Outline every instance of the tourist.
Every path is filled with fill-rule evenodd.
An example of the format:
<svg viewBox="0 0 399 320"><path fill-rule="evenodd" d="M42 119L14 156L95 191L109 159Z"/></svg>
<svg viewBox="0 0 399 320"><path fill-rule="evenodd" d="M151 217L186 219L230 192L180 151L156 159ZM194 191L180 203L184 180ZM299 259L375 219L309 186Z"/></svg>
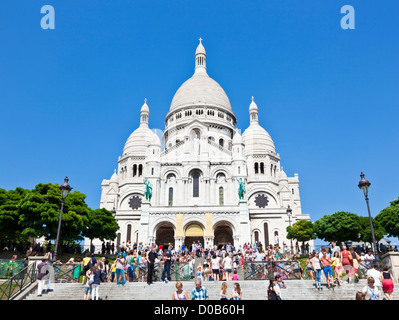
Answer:
<svg viewBox="0 0 399 320"><path fill-rule="evenodd" d="M353 268L352 270L352 265L350 261L352 258L352 257L346 246L343 246L343 249L340 256L342 264L346 274L348 277L347 281L348 281L349 284L351 280L351 275Z"/></svg>
<svg viewBox="0 0 399 320"><path fill-rule="evenodd" d="M220 295L220 300L228 300L226 292L227 292L227 283L223 281L222 283Z"/></svg>
<svg viewBox="0 0 399 320"><path fill-rule="evenodd" d="M342 262L340 257L340 253L337 249L337 251L334 251L334 254L331 260L332 260L331 266L334 268L335 279L337 284L340 286L341 285L342 269Z"/></svg>
<svg viewBox="0 0 399 320"><path fill-rule="evenodd" d="M313 268L315 272L315 281L316 287L318 290L322 290L321 281L321 273L322 269L319 257L316 251L313 255L312 259L310 260L312 264Z"/></svg>
<svg viewBox="0 0 399 320"><path fill-rule="evenodd" d="M195 283L195 287L192 291L191 294L192 298L190 299L195 300L209 300L209 297L207 289L203 287L200 280L196 280Z"/></svg>
<svg viewBox="0 0 399 320"><path fill-rule="evenodd" d="M334 289L333 287L335 286L333 276L331 265L331 259L327 254L329 253L326 251L323 252L323 256L320 260L323 266L323 270L325 275L326 280L328 289Z"/></svg>
<svg viewBox="0 0 399 320"><path fill-rule="evenodd" d="M84 296L84 300L90 300L91 295L92 291L92 284L94 281L94 275L91 269L88 269L85 274L86 283L83 283L85 290Z"/></svg>
<svg viewBox="0 0 399 320"><path fill-rule="evenodd" d="M205 280L209 280L210 274L211 274L210 263L210 258L206 258L206 259L203 265L204 271L204 278Z"/></svg>
<svg viewBox="0 0 399 320"><path fill-rule="evenodd" d="M125 282L124 271L126 263L126 259L123 258L123 254L121 253L119 253L119 254L116 260L115 259L116 265L116 280L118 287L121 282L123 286L125 286Z"/></svg>
<svg viewBox="0 0 399 320"><path fill-rule="evenodd" d="M381 289L382 285L381 280L380 282L381 277L381 273L378 269L377 271L377 264L373 264L371 269L368 270L366 274L366 279L370 278L370 277L374 279L374 285L379 289Z"/></svg>
<svg viewBox="0 0 399 320"><path fill-rule="evenodd" d="M172 300L189 300L189 298L187 292L183 290L183 286L182 282L178 281L177 280L175 287L176 285L176 290L173 294L172 296Z"/></svg>
<svg viewBox="0 0 399 320"><path fill-rule="evenodd" d="M367 296L369 297L369 300L380 300L380 296L378 288L374 285L375 281L374 282L374 278L370 277L367 280L367 285L360 291L362 292Z"/></svg>
<svg viewBox="0 0 399 320"><path fill-rule="evenodd" d="M133 282L134 281L135 263L134 251L132 250L131 249L128 253L127 260L127 270L128 280L129 282Z"/></svg>
<svg viewBox="0 0 399 320"><path fill-rule="evenodd" d="M276 276L275 278L278 286L278 296L281 298L278 300L282 300L281 288L282 289L286 289L285 283L284 282L281 276L277 275Z"/></svg>
<svg viewBox="0 0 399 320"><path fill-rule="evenodd" d="M146 268L147 262L146 252L143 250L140 255L139 258L138 265L139 273L138 271L139 277L139 281L145 282L144 281L147 270L147 266Z"/></svg>
<svg viewBox="0 0 399 320"><path fill-rule="evenodd" d="M214 281L218 281L219 279L220 260L216 255L217 254L214 254L211 261L212 267L212 272L214 277L213 278Z"/></svg>
<svg viewBox="0 0 399 320"><path fill-rule="evenodd" d="M232 281L238 281L238 276L237 269L234 269L233 274Z"/></svg>
<svg viewBox="0 0 399 320"><path fill-rule="evenodd" d="M109 279L110 277L110 282L114 282L115 281L116 273L116 262L115 260L110 269Z"/></svg>
<svg viewBox="0 0 399 320"><path fill-rule="evenodd" d="M204 279L202 266L199 265L197 268L196 273L196 279L203 281Z"/></svg>
<svg viewBox="0 0 399 320"><path fill-rule="evenodd" d="M85 257L83 259L83 270L82 274L83 274L82 283L84 286L85 282L85 277L87 272L91 267L91 262L90 253L88 252L86 252Z"/></svg>
<svg viewBox="0 0 399 320"><path fill-rule="evenodd" d="M354 299L359 300L366 300L366 294L361 291L358 291L356 294L356 298Z"/></svg>
<svg viewBox="0 0 399 320"><path fill-rule="evenodd" d="M296 255L294 255L293 258L293 263L292 261L293 268L293 272L294 274L297 279L302 279L302 276L303 270L298 260Z"/></svg>
<svg viewBox="0 0 399 320"><path fill-rule="evenodd" d="M388 300L394 300L392 295L394 286L393 280L393 276L392 275L389 271L388 266L384 266L383 268L383 272L381 274L380 280L382 283L382 290L385 296Z"/></svg>
<svg viewBox="0 0 399 320"><path fill-rule="evenodd" d="M277 287L277 282L275 278L271 278L269 284L269 285L266 292L266 298L269 300L280 300L279 296L278 295L279 291Z"/></svg>
<svg viewBox="0 0 399 320"><path fill-rule="evenodd" d="M355 278L354 282L357 283L359 282L359 276L357 272L359 268L359 263L361 260L361 259L357 252L354 251L353 247L350 247L349 250L352 257L351 262L352 265Z"/></svg>
<svg viewBox="0 0 399 320"><path fill-rule="evenodd" d="M148 252L147 257L147 284L150 285L152 284L153 275L154 271L155 263L155 259L157 258L157 254L155 251L155 246L152 246L151 250Z"/></svg>
<svg viewBox="0 0 399 320"><path fill-rule="evenodd" d="M336 245L336 244L333 240L330 244L331 248L331 255L334 256L335 254L335 252L339 252L338 253L340 252L340 247Z"/></svg>
<svg viewBox="0 0 399 320"><path fill-rule="evenodd" d="M96 267L92 267L92 271L94 274L91 293L92 300L100 300L99 297L99 291L100 287L102 270L101 269Z"/></svg>
<svg viewBox="0 0 399 320"><path fill-rule="evenodd" d="M232 262L233 262L230 256L230 253L226 253L225 256L225 257L222 262L225 273L226 280L229 281L231 276L232 270Z"/></svg>
<svg viewBox="0 0 399 320"><path fill-rule="evenodd" d="M305 263L306 267L306 271L310 274L311 280L315 280L315 274L312 263L311 264L312 254L310 254L309 253L308 258Z"/></svg>
<svg viewBox="0 0 399 320"><path fill-rule="evenodd" d="M242 293L239 283L234 283L234 288L233 288L231 300L242 300Z"/></svg>
<svg viewBox="0 0 399 320"><path fill-rule="evenodd" d="M374 255L372 254L371 250L368 250L367 255L366 253L364 257L365 265L369 270L371 268L372 264L375 259Z"/></svg>
<svg viewBox="0 0 399 320"><path fill-rule="evenodd" d="M171 254L167 249L165 249L163 257L164 266L163 269L161 280L165 282L166 283L171 280L170 271L172 255Z"/></svg>
<svg viewBox="0 0 399 320"><path fill-rule="evenodd" d="M82 265L83 265L80 258L78 258L73 271L73 277L77 283L78 281L79 283L79 277L81 276L82 270Z"/></svg>
<svg viewBox="0 0 399 320"><path fill-rule="evenodd" d="M41 297L42 295L43 289L45 285L47 288L47 292L53 291L50 287L50 278L48 274L49 273L47 259L43 258L41 263L38 264L37 268L38 272L37 276L38 284L38 291L37 296Z"/></svg>

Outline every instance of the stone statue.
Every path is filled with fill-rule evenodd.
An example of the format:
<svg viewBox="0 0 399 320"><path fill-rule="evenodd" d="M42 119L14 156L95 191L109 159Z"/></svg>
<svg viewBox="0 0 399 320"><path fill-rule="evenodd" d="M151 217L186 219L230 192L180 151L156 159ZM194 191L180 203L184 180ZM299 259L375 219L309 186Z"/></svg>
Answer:
<svg viewBox="0 0 399 320"><path fill-rule="evenodd" d="M144 179L143 178L143 182L146 186L145 188L144 195L146 200L151 201L152 195L152 186L150 182L148 180Z"/></svg>
<svg viewBox="0 0 399 320"><path fill-rule="evenodd" d="M245 181L241 178L238 179L236 178L239 184L238 193L240 201L241 200L245 199L244 198L245 192L246 194Z"/></svg>

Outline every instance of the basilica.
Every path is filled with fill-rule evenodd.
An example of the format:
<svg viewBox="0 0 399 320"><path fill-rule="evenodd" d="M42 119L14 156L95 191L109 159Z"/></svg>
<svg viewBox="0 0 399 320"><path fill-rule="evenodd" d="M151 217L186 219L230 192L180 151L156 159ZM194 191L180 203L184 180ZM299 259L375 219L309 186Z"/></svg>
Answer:
<svg viewBox="0 0 399 320"><path fill-rule="evenodd" d="M228 97L220 84L210 77L206 65L207 55L201 39L195 53L194 74L177 89L165 118L165 128L161 137L150 128L150 108L145 99L140 111L140 126L130 134L118 159L117 168L110 178L102 181L100 207L113 211L120 228L114 244L118 245L124 242L163 245L171 243L177 248L183 244L190 246L193 241L199 241L207 247L224 245L230 243L236 246L257 242L266 245L289 243L286 237L286 226L300 220L311 220L308 214L302 214L298 175L287 177L282 166L272 138L259 122L259 109L253 97L248 99L250 125L242 133L236 126L236 118ZM150 197L145 194L146 187L151 189ZM102 242L94 240L97 249Z"/></svg>

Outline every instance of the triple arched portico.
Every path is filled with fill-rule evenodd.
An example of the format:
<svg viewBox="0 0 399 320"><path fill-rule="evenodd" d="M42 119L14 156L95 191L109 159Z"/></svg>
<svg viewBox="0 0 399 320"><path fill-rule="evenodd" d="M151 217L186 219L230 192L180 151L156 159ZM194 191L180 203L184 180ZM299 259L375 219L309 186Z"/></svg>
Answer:
<svg viewBox="0 0 399 320"><path fill-rule="evenodd" d="M204 247L222 246L229 243L234 244L234 243L238 244L237 239L238 236L236 222L232 219L228 217L218 217L211 213L206 213L199 216L188 217L182 214L176 214L174 219L170 218L166 220L160 217L159 221L154 221L153 227L150 231L150 238L155 244L165 246L171 244L177 249L183 244L190 249L193 242L198 242L202 243Z"/></svg>

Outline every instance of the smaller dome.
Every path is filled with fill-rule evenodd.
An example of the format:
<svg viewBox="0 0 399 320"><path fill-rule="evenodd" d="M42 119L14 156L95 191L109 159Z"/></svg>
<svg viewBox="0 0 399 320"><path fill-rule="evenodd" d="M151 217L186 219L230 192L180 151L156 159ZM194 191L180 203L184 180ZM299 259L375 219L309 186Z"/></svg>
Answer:
<svg viewBox="0 0 399 320"><path fill-rule="evenodd" d="M153 137L150 143L150 145L155 146L153 145L161 147L161 141L159 137L155 132L154 130L153 135Z"/></svg>
<svg viewBox="0 0 399 320"><path fill-rule="evenodd" d="M281 167L279 174L279 180L277 181L288 181L287 175L286 174L283 170L283 167Z"/></svg>
<svg viewBox="0 0 399 320"><path fill-rule="evenodd" d="M266 153L271 152L275 154L276 152L274 143L269 133L256 122L253 122L244 132L242 136L243 142L245 145L244 151L245 155L262 154Z"/></svg>
<svg viewBox="0 0 399 320"><path fill-rule="evenodd" d="M147 152L147 148L154 138L154 133L145 125L140 125L129 137L126 142L123 151L123 155L128 154L134 154L145 155Z"/></svg>
<svg viewBox="0 0 399 320"><path fill-rule="evenodd" d="M234 135L232 140L232 144L234 145L238 144L242 144L242 137L239 133L238 130Z"/></svg>
<svg viewBox="0 0 399 320"><path fill-rule="evenodd" d="M110 179L111 184L113 182L118 183L118 175L116 173L116 169L115 169L113 174Z"/></svg>

